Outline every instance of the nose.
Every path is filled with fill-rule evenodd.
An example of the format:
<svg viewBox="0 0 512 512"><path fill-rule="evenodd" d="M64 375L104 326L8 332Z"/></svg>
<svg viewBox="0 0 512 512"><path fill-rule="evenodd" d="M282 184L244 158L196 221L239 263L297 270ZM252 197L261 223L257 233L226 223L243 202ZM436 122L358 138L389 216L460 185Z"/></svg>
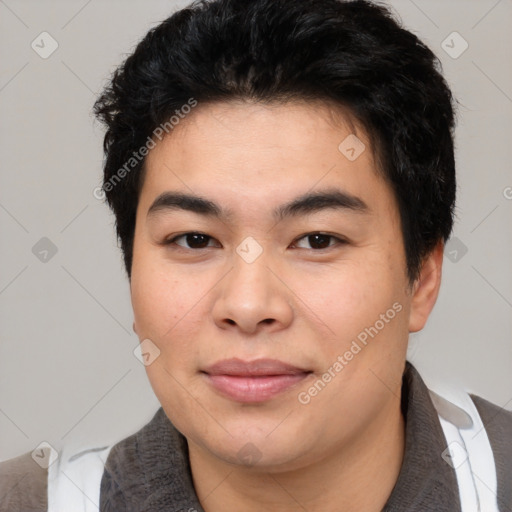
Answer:
<svg viewBox="0 0 512 512"><path fill-rule="evenodd" d="M278 276L279 273L271 269L267 260L262 256L252 263L248 263L241 258L236 256L233 269L221 281L213 308L213 317L217 326L223 329L239 330L245 334L254 334L262 330L267 333L274 332L287 327L291 323L293 316L293 310L290 304L291 291Z"/></svg>

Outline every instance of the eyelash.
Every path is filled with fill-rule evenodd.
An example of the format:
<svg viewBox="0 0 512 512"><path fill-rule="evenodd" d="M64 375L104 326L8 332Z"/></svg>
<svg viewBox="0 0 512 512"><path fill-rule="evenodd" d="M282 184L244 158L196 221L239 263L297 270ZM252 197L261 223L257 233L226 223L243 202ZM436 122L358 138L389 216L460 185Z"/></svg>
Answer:
<svg viewBox="0 0 512 512"><path fill-rule="evenodd" d="M349 244L347 240L338 236L332 235L328 233L318 232L310 232L312 233L307 233L295 239L294 244L303 239L312 236L318 235L332 239L336 241L336 244L331 244L324 248L318 249L311 248L305 250L309 250L317 252L324 251L332 248L338 245L344 245ZM187 232L164 241L162 244L166 246L173 245L177 246L178 250L186 250L198 251L209 248L210 246L203 247L199 248L194 248L184 247L176 243L176 241L182 238L186 237L190 235L199 235L208 238L208 241L214 240L214 238L204 233L200 232Z"/></svg>

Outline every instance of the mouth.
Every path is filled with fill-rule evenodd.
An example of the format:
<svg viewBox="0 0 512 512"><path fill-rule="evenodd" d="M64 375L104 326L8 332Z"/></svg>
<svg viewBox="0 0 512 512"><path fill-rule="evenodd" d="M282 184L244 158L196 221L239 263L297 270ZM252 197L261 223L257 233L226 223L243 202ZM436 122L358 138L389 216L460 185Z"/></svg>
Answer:
<svg viewBox="0 0 512 512"><path fill-rule="evenodd" d="M312 371L273 359L260 359L252 361L245 361L238 359L229 359L218 362L202 371L207 381L212 388L223 396L237 402L246 403L254 403L265 402L297 385L309 376Z"/></svg>

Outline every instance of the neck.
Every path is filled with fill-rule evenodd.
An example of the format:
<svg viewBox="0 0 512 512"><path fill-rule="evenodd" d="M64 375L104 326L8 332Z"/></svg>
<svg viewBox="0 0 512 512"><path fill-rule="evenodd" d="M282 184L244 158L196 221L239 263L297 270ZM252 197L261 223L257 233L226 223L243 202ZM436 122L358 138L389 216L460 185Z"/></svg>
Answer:
<svg viewBox="0 0 512 512"><path fill-rule="evenodd" d="M254 467L250 468L230 465L189 441L189 456L195 489L205 512L221 512L243 510L247 512L260 512L266 510L285 512L292 510L306 510L310 512L358 512L362 510L369 512L380 512L385 505L398 478L404 455L405 423L400 408L400 401L394 399L389 408L363 432L359 432L355 438L341 447L333 449L329 455L297 469L276 471Z"/></svg>

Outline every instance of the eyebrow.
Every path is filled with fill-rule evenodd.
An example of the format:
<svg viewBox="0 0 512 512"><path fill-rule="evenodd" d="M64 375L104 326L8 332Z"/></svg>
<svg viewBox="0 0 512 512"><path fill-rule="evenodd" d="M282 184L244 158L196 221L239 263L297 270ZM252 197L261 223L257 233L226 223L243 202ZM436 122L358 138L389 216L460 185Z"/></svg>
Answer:
<svg viewBox="0 0 512 512"><path fill-rule="evenodd" d="M362 199L339 189L332 188L304 194L278 207L273 211L273 215L276 220L282 220L286 218L313 213L329 209L343 210L358 213L368 213L370 209ZM168 191L161 194L154 200L147 212L147 217L155 216L159 212L178 210L189 211L200 215L222 219L230 219L233 215L233 211L225 208L212 201L199 196L177 192Z"/></svg>

